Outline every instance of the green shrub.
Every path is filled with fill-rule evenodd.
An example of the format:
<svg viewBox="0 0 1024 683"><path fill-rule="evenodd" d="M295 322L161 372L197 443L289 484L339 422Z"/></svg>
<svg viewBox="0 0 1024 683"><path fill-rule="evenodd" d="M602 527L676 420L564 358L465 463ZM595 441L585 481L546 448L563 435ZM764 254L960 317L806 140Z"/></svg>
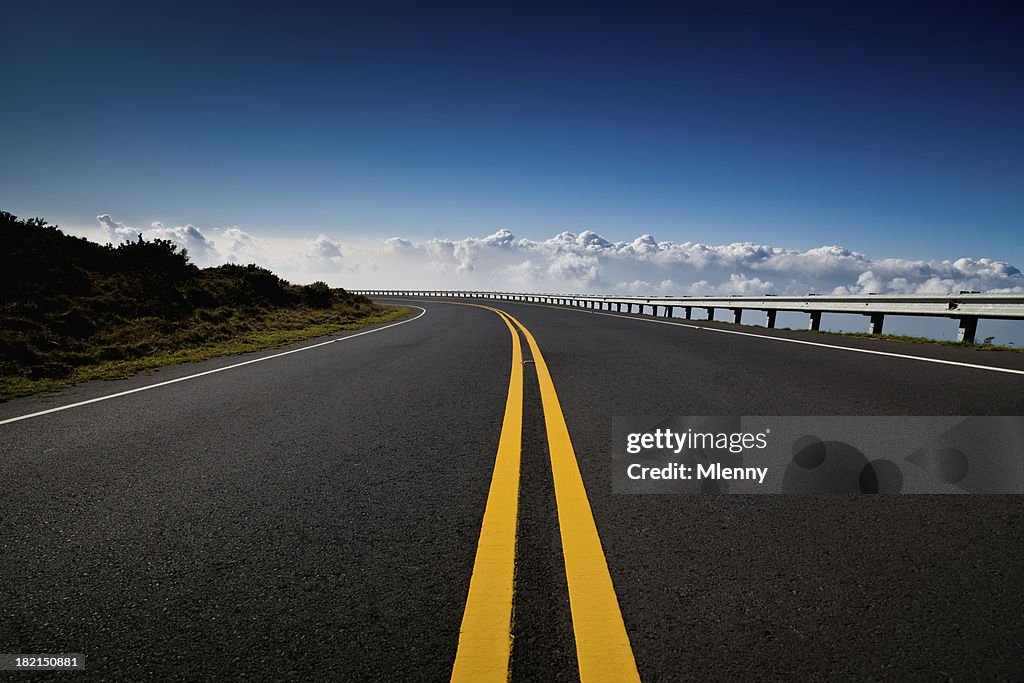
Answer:
<svg viewBox="0 0 1024 683"><path fill-rule="evenodd" d="M318 281L302 287L302 302L308 306L315 308L326 308L330 307L333 297L329 286L324 281Z"/></svg>

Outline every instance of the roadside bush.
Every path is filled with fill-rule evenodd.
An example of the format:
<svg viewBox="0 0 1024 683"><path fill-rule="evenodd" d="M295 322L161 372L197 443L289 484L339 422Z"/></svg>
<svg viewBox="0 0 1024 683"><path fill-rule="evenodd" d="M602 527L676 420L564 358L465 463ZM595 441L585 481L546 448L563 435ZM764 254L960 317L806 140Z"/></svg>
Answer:
<svg viewBox="0 0 1024 683"><path fill-rule="evenodd" d="M326 308L330 307L332 300L332 293L329 286L324 281L318 281L302 287L302 302L308 306L315 308Z"/></svg>

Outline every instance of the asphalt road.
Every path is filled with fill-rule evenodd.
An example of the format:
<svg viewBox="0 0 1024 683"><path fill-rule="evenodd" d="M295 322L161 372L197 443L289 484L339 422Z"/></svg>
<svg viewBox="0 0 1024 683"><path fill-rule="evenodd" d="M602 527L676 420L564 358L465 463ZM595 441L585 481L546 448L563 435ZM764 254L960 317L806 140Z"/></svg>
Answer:
<svg viewBox="0 0 1024 683"><path fill-rule="evenodd" d="M263 361L0 426L0 653L82 652L88 657L84 680L228 679L446 680L451 675L509 390L511 334L497 313L474 307L421 301L426 314L401 325L285 356L273 351L165 369L149 376L79 386L59 397L0 403L0 421L264 357ZM556 387L637 669L642 680L885 678L1019 679L1024 676L1024 500L1018 496L629 496L612 494L609 465L610 418L622 415L1024 415L1024 375L826 348L585 312L502 302L495 305L515 317L536 339ZM526 341L511 680L579 680L579 673L556 499L535 360ZM1024 370L1024 355L814 336L819 342ZM806 335L776 331L770 335L807 339Z"/></svg>

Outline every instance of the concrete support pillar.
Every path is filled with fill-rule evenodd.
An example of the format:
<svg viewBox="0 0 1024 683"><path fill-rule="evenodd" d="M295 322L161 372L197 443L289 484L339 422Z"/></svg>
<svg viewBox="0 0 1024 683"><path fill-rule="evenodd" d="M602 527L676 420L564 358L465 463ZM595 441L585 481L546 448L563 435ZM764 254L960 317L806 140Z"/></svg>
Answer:
<svg viewBox="0 0 1024 683"><path fill-rule="evenodd" d="M816 331L820 330L821 319L821 315L822 315L820 311L811 311L808 329L812 331Z"/></svg>
<svg viewBox="0 0 1024 683"><path fill-rule="evenodd" d="M732 309L733 313L733 324L741 324L742 318L743 309L739 308L734 308L736 309Z"/></svg>
<svg viewBox="0 0 1024 683"><path fill-rule="evenodd" d="M883 329L884 315L880 313L870 315L869 330L869 334L881 334Z"/></svg>
<svg viewBox="0 0 1024 683"><path fill-rule="evenodd" d="M665 317L668 318L673 318L674 306L666 305L665 308Z"/></svg>
<svg viewBox="0 0 1024 683"><path fill-rule="evenodd" d="M959 321L957 336L957 342L968 343L975 343L978 320L978 318L973 316L965 316L958 319Z"/></svg>
<svg viewBox="0 0 1024 683"><path fill-rule="evenodd" d="M715 309L712 307L706 308L707 312L707 319L710 320L714 320L714 315Z"/></svg>
<svg viewBox="0 0 1024 683"><path fill-rule="evenodd" d="M688 306L684 306L684 317L687 321L692 319L692 307Z"/></svg>
<svg viewBox="0 0 1024 683"><path fill-rule="evenodd" d="M776 325L776 321L777 311L773 310L766 311L767 317L766 327L769 329L773 329Z"/></svg>

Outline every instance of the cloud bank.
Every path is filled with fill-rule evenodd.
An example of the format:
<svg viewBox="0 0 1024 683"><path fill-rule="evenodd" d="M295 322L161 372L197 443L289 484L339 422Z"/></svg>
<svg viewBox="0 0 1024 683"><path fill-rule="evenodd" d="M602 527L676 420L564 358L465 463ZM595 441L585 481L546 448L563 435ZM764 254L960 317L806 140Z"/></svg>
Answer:
<svg viewBox="0 0 1024 683"><path fill-rule="evenodd" d="M143 233L146 239L165 238L187 249L194 262L203 267L229 262L262 264L296 283L320 279L345 288L421 288L694 295L722 294L891 293L937 294L967 290L1024 293L1024 276L1014 265L996 259L963 257L950 260L871 259L841 246L823 246L803 251L747 242L722 245L661 241L646 233L629 242L611 242L593 231L563 232L543 241L518 238L507 230L459 240L435 239L419 242L397 237L379 241L339 241L323 234L308 238L254 236L237 227L200 229L192 224L170 228L155 222L148 228L128 227L106 214L97 217L100 227L94 238L115 244Z"/></svg>

